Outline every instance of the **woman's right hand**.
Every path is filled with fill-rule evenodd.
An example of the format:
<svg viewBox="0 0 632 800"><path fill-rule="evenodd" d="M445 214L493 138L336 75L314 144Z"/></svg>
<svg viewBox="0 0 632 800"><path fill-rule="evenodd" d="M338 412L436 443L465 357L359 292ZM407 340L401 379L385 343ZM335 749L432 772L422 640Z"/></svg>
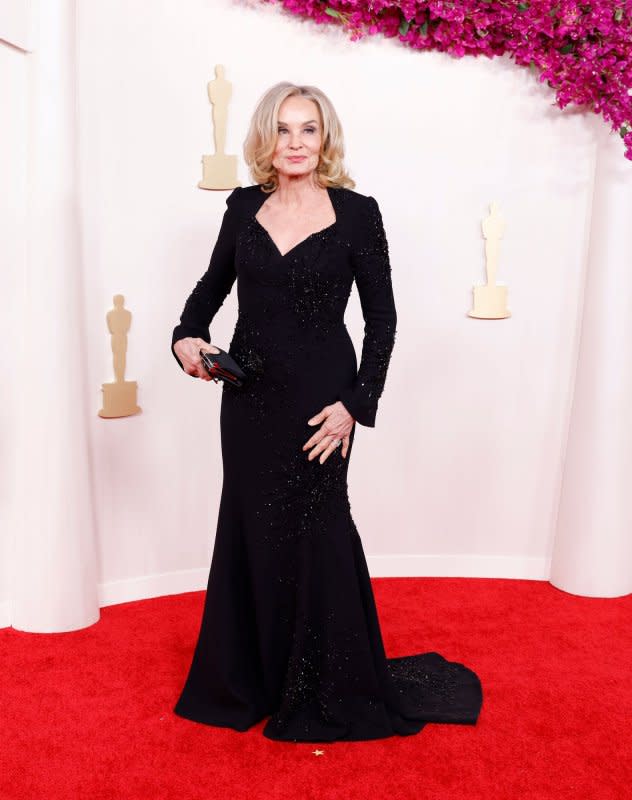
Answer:
<svg viewBox="0 0 632 800"><path fill-rule="evenodd" d="M182 363L184 371L188 374L194 377L198 377L204 380L210 381L211 377L202 362L199 352L201 349L205 352L218 353L220 352L218 348L206 342L204 339L196 337L186 337L174 342L173 349Z"/></svg>

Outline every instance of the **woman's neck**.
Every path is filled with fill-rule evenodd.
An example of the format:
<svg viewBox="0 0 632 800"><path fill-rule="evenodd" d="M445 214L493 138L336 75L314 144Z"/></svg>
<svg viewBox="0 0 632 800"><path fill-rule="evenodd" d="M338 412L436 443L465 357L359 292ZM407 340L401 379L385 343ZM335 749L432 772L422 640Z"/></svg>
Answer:
<svg viewBox="0 0 632 800"><path fill-rule="evenodd" d="M279 175L279 183L274 193L277 197L277 202L284 206L297 208L312 203L316 197L324 191L323 188L316 184L311 174L304 176L289 176Z"/></svg>

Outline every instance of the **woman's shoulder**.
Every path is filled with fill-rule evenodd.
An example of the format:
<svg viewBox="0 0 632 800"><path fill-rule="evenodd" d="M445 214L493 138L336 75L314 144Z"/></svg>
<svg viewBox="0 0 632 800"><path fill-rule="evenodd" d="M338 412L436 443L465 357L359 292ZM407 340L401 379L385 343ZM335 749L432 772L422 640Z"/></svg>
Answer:
<svg viewBox="0 0 632 800"><path fill-rule="evenodd" d="M247 202L256 196L260 196L261 192L261 187L257 184L244 187L235 187L229 195L227 196L226 201L229 206L238 206Z"/></svg>
<svg viewBox="0 0 632 800"><path fill-rule="evenodd" d="M263 192L261 184L254 184L249 186L241 187L237 187L233 190L232 194L241 196L242 197L246 197L252 195L258 196Z"/></svg>
<svg viewBox="0 0 632 800"><path fill-rule="evenodd" d="M348 211L350 216L356 220L367 220L375 216L379 209L378 204L374 196L364 194L353 189L342 187L336 187L334 190L341 199L341 203Z"/></svg>
<svg viewBox="0 0 632 800"><path fill-rule="evenodd" d="M346 201L360 207L365 207L374 199L370 196L359 192L354 189L339 186L334 188L334 191L341 193L339 194L344 197Z"/></svg>
<svg viewBox="0 0 632 800"><path fill-rule="evenodd" d="M337 206L343 210L342 217L348 221L350 231L357 237L364 238L367 230L375 224L376 219L380 218L381 214L378 203L373 195L367 195L350 188L339 187L334 190L341 199Z"/></svg>
<svg viewBox="0 0 632 800"><path fill-rule="evenodd" d="M263 193L259 184L243 187L235 187L226 198L226 204L229 210L239 218L249 214L255 213L262 201Z"/></svg>

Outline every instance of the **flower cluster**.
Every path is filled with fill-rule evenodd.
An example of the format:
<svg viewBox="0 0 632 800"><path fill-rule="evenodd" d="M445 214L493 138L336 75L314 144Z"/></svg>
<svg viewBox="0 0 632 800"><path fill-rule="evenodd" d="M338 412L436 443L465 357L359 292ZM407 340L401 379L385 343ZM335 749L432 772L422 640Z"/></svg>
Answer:
<svg viewBox="0 0 632 800"><path fill-rule="evenodd" d="M482 55L490 57L507 54L518 64L532 68L555 92L557 106L561 108L573 104L602 115L623 138L626 158L632 160L632 0L453 0L260 0L279 3L290 12L313 19L316 23L342 24L354 41L372 33L396 38L404 44L419 50L439 50L459 58L465 55Z"/></svg>

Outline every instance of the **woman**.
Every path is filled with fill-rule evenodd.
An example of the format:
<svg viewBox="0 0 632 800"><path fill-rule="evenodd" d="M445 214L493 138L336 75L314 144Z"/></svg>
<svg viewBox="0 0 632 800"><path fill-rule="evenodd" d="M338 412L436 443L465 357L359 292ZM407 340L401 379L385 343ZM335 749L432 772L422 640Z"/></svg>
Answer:
<svg viewBox="0 0 632 800"><path fill-rule="evenodd" d="M243 731L270 715L262 731L267 738L294 742L373 739L418 732L428 721L475 724L483 699L476 673L433 652L386 659L363 548L351 514L347 490L347 471L356 422L373 428L394 342L396 321L387 242L377 201L356 192L343 164L343 138L340 122L330 101L318 88L280 82L263 95L254 113L243 151L256 185L235 189L230 195L208 269L191 292L172 338L172 351L186 374L210 381L198 351L218 352L209 336L209 325L237 278L239 314L228 351L249 376L242 389L223 383L220 422L224 477L214 547L201 627L190 670L174 712L191 720ZM354 279L366 322L360 367L343 318Z"/></svg>

